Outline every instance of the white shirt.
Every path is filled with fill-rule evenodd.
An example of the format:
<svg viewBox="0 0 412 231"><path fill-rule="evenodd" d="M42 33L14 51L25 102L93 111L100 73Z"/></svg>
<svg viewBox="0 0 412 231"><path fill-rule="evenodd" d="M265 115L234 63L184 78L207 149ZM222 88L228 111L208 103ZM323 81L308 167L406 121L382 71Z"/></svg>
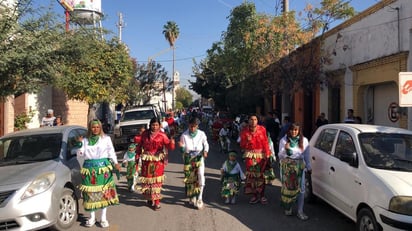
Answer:
<svg viewBox="0 0 412 231"><path fill-rule="evenodd" d="M96 144L92 146L88 144L89 142L87 138L84 138L82 142L82 147L78 150L77 154L80 156L84 157L86 160L91 159L97 159L108 158L112 160L116 165L117 163L117 157L110 137L106 135L102 136L104 137L99 137L99 139Z"/></svg>
<svg viewBox="0 0 412 231"><path fill-rule="evenodd" d="M219 132L219 136L228 136L229 132L229 129L225 128L227 129L224 128L221 128Z"/></svg>
<svg viewBox="0 0 412 231"><path fill-rule="evenodd" d="M180 140L182 144L183 142L184 152L189 153L193 151L193 152L197 152L198 155L202 150L206 152L209 152L209 145L207 141L207 137L205 133L201 130L197 130L197 134L193 137L189 134L189 130L187 130L181 135Z"/></svg>
<svg viewBox="0 0 412 231"><path fill-rule="evenodd" d="M135 161L135 155L130 158L128 154L128 151L126 151L123 157L123 162Z"/></svg>
<svg viewBox="0 0 412 231"><path fill-rule="evenodd" d="M48 126L52 127L54 123L54 120L57 118L53 116L51 117L43 117L41 123L42 126Z"/></svg>
<svg viewBox="0 0 412 231"><path fill-rule="evenodd" d="M162 121L161 124L161 130L166 133L167 133L171 132L169 131L169 127L167 121Z"/></svg>
<svg viewBox="0 0 412 231"><path fill-rule="evenodd" d="M226 160L223 164L222 168L224 172L228 172L230 174L240 174L240 176L242 180L246 179L246 177L241 168L238 162L236 164L234 168L229 172L228 171L227 167L226 162L230 160Z"/></svg>
<svg viewBox="0 0 412 231"><path fill-rule="evenodd" d="M311 169L311 166L309 154L309 143L307 138L303 136L303 150L301 150L298 146L291 148L292 154L289 156L287 155L285 146L287 142L287 137L286 135L280 140L279 145L279 151L278 156L280 160L287 158L296 159L302 159L305 161L307 169Z"/></svg>

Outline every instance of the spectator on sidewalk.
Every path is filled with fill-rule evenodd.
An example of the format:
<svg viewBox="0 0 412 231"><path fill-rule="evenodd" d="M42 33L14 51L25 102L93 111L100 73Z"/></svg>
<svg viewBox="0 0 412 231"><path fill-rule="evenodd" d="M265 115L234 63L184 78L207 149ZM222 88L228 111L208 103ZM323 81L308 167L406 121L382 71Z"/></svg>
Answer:
<svg viewBox="0 0 412 231"><path fill-rule="evenodd" d="M46 114L47 115L43 117L41 121L40 127L48 127L46 126L52 127L54 124L54 122L56 118L54 115L54 111L52 109L48 109Z"/></svg>

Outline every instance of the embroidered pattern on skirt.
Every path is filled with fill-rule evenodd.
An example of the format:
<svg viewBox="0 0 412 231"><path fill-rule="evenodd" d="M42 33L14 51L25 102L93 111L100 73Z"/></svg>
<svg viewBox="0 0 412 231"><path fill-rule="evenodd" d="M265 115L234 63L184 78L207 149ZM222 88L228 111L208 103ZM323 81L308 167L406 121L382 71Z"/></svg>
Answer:
<svg viewBox="0 0 412 231"><path fill-rule="evenodd" d="M141 184L141 188L140 189L143 195L146 200L158 200L162 199L161 193L163 184L165 180L164 170L165 166L164 161L166 154L160 153L156 155L151 155L147 153L142 155L142 165L139 180Z"/></svg>
<svg viewBox="0 0 412 231"><path fill-rule="evenodd" d="M188 153L183 154L184 164L184 177L185 189L187 197L191 198L193 197L197 197L200 193L200 186L198 180L198 169L201 163L203 156L199 155L191 157Z"/></svg>
<svg viewBox="0 0 412 231"><path fill-rule="evenodd" d="M225 198L230 197L232 197L238 195L241 183L240 175L239 173L237 174L224 174L222 177L222 181L221 179L222 185L221 196Z"/></svg>
<svg viewBox="0 0 412 231"><path fill-rule="evenodd" d="M86 211L94 211L98 209L107 207L111 205L115 205L119 204L119 200L117 195L115 182L114 182L112 173L113 167L108 159L104 158L105 159L89 160L85 160L85 161L81 170L82 182L79 188L81 190L83 198L83 206Z"/></svg>
<svg viewBox="0 0 412 231"><path fill-rule="evenodd" d="M280 161L281 177L281 181L282 185L281 190L281 206L286 209L290 209L297 199L298 195L300 192L300 186L302 182L302 173L305 166L305 162L301 159L296 160L294 159L287 158Z"/></svg>

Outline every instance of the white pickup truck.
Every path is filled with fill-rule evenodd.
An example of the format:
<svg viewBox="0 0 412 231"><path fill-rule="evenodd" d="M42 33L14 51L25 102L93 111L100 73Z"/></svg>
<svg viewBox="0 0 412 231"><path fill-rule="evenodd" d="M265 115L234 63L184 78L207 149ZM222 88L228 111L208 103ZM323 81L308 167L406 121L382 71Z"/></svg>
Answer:
<svg viewBox="0 0 412 231"><path fill-rule="evenodd" d="M160 113L155 106L150 105L146 106L138 106L134 108L128 109L124 111L118 124L115 125L114 132L114 145L117 150L122 149L126 149L130 143L132 143L134 137L138 132L142 126L147 129L149 128L150 120L155 117L159 118Z"/></svg>

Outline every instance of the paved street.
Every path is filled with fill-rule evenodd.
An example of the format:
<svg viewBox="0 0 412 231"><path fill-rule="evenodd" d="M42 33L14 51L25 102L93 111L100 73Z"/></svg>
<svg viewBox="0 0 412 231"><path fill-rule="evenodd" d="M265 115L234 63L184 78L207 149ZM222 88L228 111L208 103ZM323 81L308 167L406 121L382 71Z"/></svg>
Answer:
<svg viewBox="0 0 412 231"><path fill-rule="evenodd" d="M356 229L354 223L327 205L321 202L306 205L305 210L310 217L308 221L300 221L296 216L288 217L284 216L279 204L280 192L279 181L275 181L273 185L268 186L266 194L270 203L266 205L258 204L252 205L248 204L249 197L241 194L236 205L225 205L220 197L220 168L227 155L219 153L217 143L209 139L211 149L206 162L206 185L204 196L205 208L199 211L188 205L184 192L181 154L176 150L170 153L169 164L166 169L166 181L163 192L164 198L161 203L162 207L159 211L154 211L146 205L140 193L132 193L127 191L126 180L124 176L118 181L118 192L120 196L120 205L109 207L107 216L111 226L105 230L121 231L136 230L163 230L167 231L180 230L215 230L219 231L232 230L312 230L320 231L325 230L347 231ZM78 222L71 230L103 230L98 224L91 228L87 228L82 225L89 214L84 212L80 204L81 212ZM119 158L124 154L119 152ZM100 218L99 211L96 218Z"/></svg>

